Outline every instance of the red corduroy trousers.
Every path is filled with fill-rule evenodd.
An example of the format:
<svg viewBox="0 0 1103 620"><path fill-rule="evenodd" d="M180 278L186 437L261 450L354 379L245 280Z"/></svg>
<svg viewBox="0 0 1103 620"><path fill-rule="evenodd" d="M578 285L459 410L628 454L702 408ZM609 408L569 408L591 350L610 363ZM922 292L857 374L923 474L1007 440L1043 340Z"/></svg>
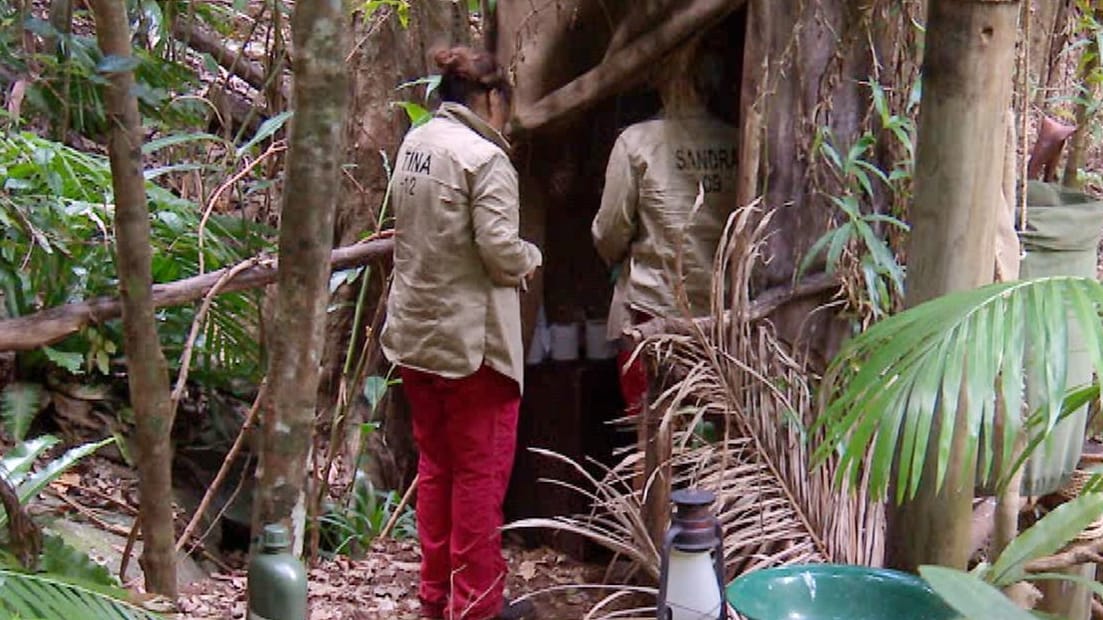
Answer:
<svg viewBox="0 0 1103 620"><path fill-rule="evenodd" d="M625 413L629 416L635 416L642 412L648 386L647 372L642 355L638 356L629 364L633 350L622 350L617 357L621 391L625 404Z"/></svg>
<svg viewBox="0 0 1103 620"><path fill-rule="evenodd" d="M631 364L628 363L634 352L633 348L624 347L618 354L617 358L621 391L625 404L625 413L629 416L635 416L642 412L649 382L646 368L642 354L636 357ZM651 315L637 311L632 311L632 320L635 325L645 323L653 318Z"/></svg>
<svg viewBox="0 0 1103 620"><path fill-rule="evenodd" d="M400 369L404 390L411 406L414 436L419 450L419 486L417 492L416 513L422 556L419 595L423 617L457 620L483 620L494 617L501 610L507 569L501 550L502 507L514 459L520 398L519 384L502 374L485 366L466 378L450 379L407 368Z"/></svg>

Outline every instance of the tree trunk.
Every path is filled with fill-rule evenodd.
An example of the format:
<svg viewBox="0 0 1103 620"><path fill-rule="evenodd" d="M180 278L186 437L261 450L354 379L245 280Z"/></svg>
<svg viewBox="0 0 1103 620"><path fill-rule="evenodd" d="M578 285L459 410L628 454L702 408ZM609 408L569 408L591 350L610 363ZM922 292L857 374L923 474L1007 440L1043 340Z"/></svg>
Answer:
<svg viewBox="0 0 1103 620"><path fill-rule="evenodd" d="M352 243L379 226L389 173L384 165L384 156L391 162L410 123L402 109L391 105L394 101L408 100L429 107L423 96L423 87L398 90L399 84L438 72L428 62L429 53L433 48L465 44L469 41L467 6L465 2L434 2L410 3L407 27L402 27L397 15L378 12L373 15L358 13L353 25L354 45L346 66L352 99L348 121L345 127L345 161L351 163L341 181L341 200L336 214L335 239L340 244ZM329 314L319 395L319 411L336 406L343 374L350 351L354 356L365 346L376 346L364 342L366 329L352 334L353 310L362 280L357 279L355 286L338 289L335 305L342 309ZM377 462L397 463L400 471L389 471L372 482L386 489L389 481L401 479L407 482L412 479L416 453L403 409L390 398L382 409L384 442L393 455L381 455ZM363 317L371 318L373 308L384 288L385 277L377 277L376 271L371 278L371 288L364 297Z"/></svg>
<svg viewBox="0 0 1103 620"><path fill-rule="evenodd" d="M1088 60L1082 60L1078 77L1075 87L1079 92L1076 102L1076 130L1069 141L1069 150L1062 178L1063 185L1079 190L1083 184L1078 173L1085 162L1094 114L1095 101L1098 88L1094 82L1100 66L1099 54L1103 51L1099 47L1097 37L1085 32L1085 37L1088 41ZM1094 17L1097 21L1103 19L1103 8L1096 8Z"/></svg>
<svg viewBox="0 0 1103 620"><path fill-rule="evenodd" d="M73 8L72 0L51 0L49 8L49 22L58 36L64 37L72 33ZM59 125L53 129L56 141L64 142L68 133L70 125L70 93L71 71L65 71L60 90L60 99L62 106L60 121ZM71 46L67 40L63 47L59 47L59 39L54 36L46 37L44 41L46 52L63 58L66 63L69 59Z"/></svg>
<svg viewBox="0 0 1103 620"><path fill-rule="evenodd" d="M117 262L130 396L136 419L135 445L138 464L141 520L143 524L143 551L140 559L147 590L173 597L177 594L171 468L172 450L170 440L172 424L167 366L157 335L152 291L150 226L141 159L141 121L134 92L134 75L129 69L110 73L106 97L109 132L108 147L115 203L115 219L117 242ZM97 38L104 56L129 60L132 55L125 3L120 0L93 0Z"/></svg>
<svg viewBox="0 0 1103 620"><path fill-rule="evenodd" d="M296 113L291 125L279 238L279 262L271 354L268 371L269 388L261 409L262 447L258 467L259 484L254 505L254 532L269 523L284 523L294 534L294 551L302 552L305 511L305 497L328 297L329 256L333 241L333 225L339 185L347 95L347 30L341 3L303 0L296 4L292 17L292 33L295 56L293 68L293 101Z"/></svg>
<svg viewBox="0 0 1103 620"><path fill-rule="evenodd" d="M1022 95L1030 97L1036 108L1044 112L1047 108L1046 103L1050 94L1048 90L1051 65L1054 61L1057 50L1053 49L1055 44L1063 44L1057 34L1062 29L1058 27L1058 18L1063 12L1061 4L1066 4L1066 0L1032 0L1031 4L1029 45L1028 49L1029 85L1034 91Z"/></svg>
<svg viewBox="0 0 1103 620"><path fill-rule="evenodd" d="M1074 0L1057 0L1056 4L1055 15L1052 26L1052 34L1048 47L1048 56L1044 61L1047 67L1043 75L1045 80L1042 84L1045 88L1045 94L1047 98L1060 90L1063 80L1067 78L1064 68L1067 63L1061 62L1061 55L1065 52L1078 13L1074 6Z"/></svg>
<svg viewBox="0 0 1103 620"><path fill-rule="evenodd" d="M907 305L912 306L953 291L970 289L992 281L995 256L994 224L1000 196L1006 134L1003 124L1010 103L1019 2L930 0L923 87L919 124L911 241L909 249ZM964 462L967 430L960 425L965 416L957 416L949 464L943 489L935 491L934 474L935 452L928 455L918 496L889 511L887 564L913 572L921 564L938 564L964 569L968 560L975 463Z"/></svg>

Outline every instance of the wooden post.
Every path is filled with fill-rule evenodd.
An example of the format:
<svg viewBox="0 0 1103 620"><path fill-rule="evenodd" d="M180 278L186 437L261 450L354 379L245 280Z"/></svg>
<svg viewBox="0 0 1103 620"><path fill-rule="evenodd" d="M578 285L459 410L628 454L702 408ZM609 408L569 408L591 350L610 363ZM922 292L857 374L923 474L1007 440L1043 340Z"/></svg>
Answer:
<svg viewBox="0 0 1103 620"><path fill-rule="evenodd" d="M670 462L672 451L671 436L669 425L663 423L664 413L654 405L652 396L657 383L655 375L649 367L648 378L648 391L644 398L642 409L638 415L638 430L640 443L644 458L641 485L644 495L644 518L652 541L656 549L661 549L664 536L669 518L672 475Z"/></svg>
<svg viewBox="0 0 1103 620"><path fill-rule="evenodd" d="M931 0L929 7L922 102L920 112L911 239L908 254L907 306L912 306L953 291L970 289L992 281L995 256L995 223L1001 188L1002 165L1006 136L1003 125L1010 103L1019 2ZM958 415L944 487L936 491L934 483L936 453L929 453L917 497L889 510L886 564L913 572L921 564L938 564L964 569L968 560L975 463L964 462L967 431Z"/></svg>

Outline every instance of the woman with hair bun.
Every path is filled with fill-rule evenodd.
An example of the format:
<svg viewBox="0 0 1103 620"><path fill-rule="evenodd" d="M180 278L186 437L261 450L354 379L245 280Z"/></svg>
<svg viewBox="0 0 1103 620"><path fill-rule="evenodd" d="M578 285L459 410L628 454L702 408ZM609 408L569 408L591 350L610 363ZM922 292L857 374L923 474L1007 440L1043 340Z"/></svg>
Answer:
<svg viewBox="0 0 1103 620"><path fill-rule="evenodd" d="M531 604L508 604L503 597L507 567L501 553L502 506L514 458L523 369L519 292L542 263L540 250L519 238L518 176L507 154L509 146L501 133L509 117L509 85L493 56L460 47L435 52L433 59L442 72L439 92L443 102L431 121L409 132L397 154L390 195L395 219L394 277L382 337L384 353L399 370L412 413L414 434L419 450L419 484L416 511L422 554L419 593L422 618L458 620L519 619L530 617Z"/></svg>

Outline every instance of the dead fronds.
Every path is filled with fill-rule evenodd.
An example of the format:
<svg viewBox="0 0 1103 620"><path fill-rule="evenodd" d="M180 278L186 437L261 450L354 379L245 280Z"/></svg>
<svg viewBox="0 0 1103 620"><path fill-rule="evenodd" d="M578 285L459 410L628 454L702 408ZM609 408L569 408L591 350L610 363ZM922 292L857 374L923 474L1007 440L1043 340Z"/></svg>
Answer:
<svg viewBox="0 0 1103 620"><path fill-rule="evenodd" d="M709 489L718 495L717 513L724 529L725 562L729 578L750 570L785 564L827 562L878 565L882 559L884 511L863 492L850 493L834 488L835 460L812 470L811 455L818 442L811 429L815 413L814 380L810 367L776 338L768 322L743 320L752 304L748 287L770 215L750 206L733 213L715 261L712 322L689 322L692 333L655 335L640 344L636 354L648 357L661 374L651 400L651 415L658 417L659 436L670 433L670 470L675 488L694 486ZM635 563L652 581L658 578L659 552L651 538L643 511L647 497L662 480L657 474L634 484L645 458L637 445L615 467L599 471L573 462L585 485L548 481L569 486L589 499L593 508L588 515L526 520L510 527L550 527L583 535ZM548 457L570 462L565 456L543 451Z"/></svg>

